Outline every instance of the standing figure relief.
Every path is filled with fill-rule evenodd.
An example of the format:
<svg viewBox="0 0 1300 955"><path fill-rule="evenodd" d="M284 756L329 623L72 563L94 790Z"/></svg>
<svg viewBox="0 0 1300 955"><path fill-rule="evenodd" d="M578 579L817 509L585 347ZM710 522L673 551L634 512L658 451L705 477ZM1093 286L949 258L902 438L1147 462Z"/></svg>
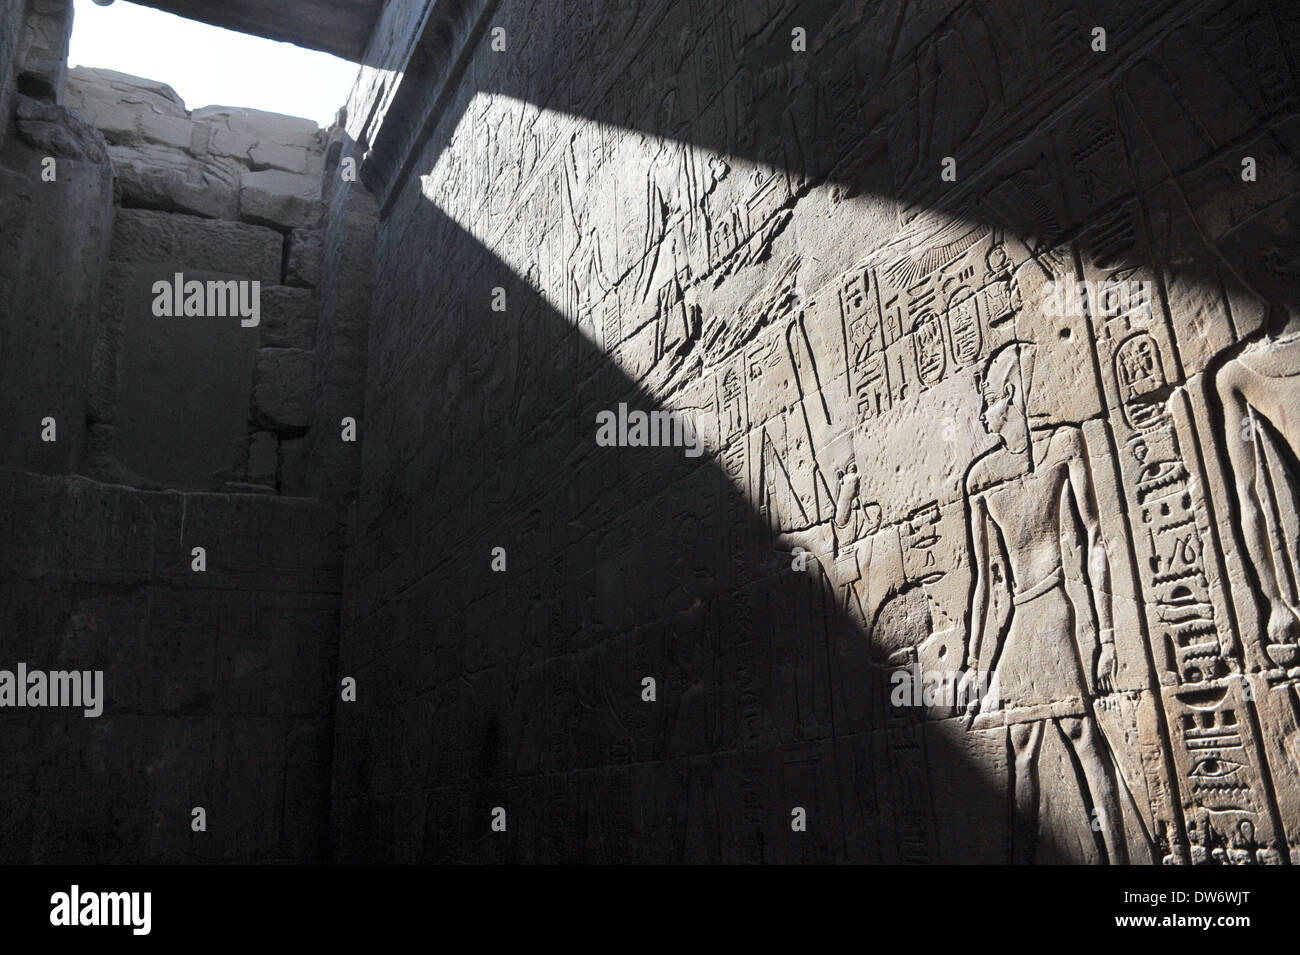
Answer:
<svg viewBox="0 0 1300 955"><path fill-rule="evenodd" d="M1295 482L1294 461L1300 445L1300 315L1287 322L1282 333L1265 337L1223 365L1214 381L1229 426L1223 436L1232 469L1232 488L1240 517L1239 531L1258 585L1267 605L1266 654L1275 664L1293 666L1300 661L1300 618L1297 613L1294 571L1295 528L1282 528L1277 511L1276 495L1290 493L1294 483L1279 487L1269 479L1269 446L1276 456L1276 463Z"/></svg>
<svg viewBox="0 0 1300 955"><path fill-rule="evenodd" d="M1110 693L1116 677L1108 554L1102 540L1082 430L1074 425L1052 426L1040 423L1029 413L1035 351L1033 343L1014 341L993 352L979 381L982 399L981 423L1000 444L971 464L965 483L973 569L968 651L961 698L968 699L967 723L976 727L1007 726L1011 745L1014 812L1011 829L1012 861L1032 863L1037 842L1040 802L1038 761L1045 731L1058 730L1082 770L1084 794L1100 827L1108 858L1112 865L1129 862L1114 774L1091 710L1083 655L1093 643L1092 610L1098 622L1100 646L1095 666L1097 692ZM1076 607L1067 592L1061 537L1074 520L1066 509L1072 507L1086 534L1087 569L1094 608ZM991 690L982 701L969 692L979 673L992 671ZM996 602L994 589L1009 588L1010 601ZM998 580L998 563L1007 568L1005 581Z"/></svg>
<svg viewBox="0 0 1300 955"><path fill-rule="evenodd" d="M1221 366L1213 381L1224 415L1223 441L1231 467L1231 493L1240 521L1237 525L1246 557L1266 605L1265 654L1275 665L1293 667L1300 663L1300 580L1300 528L1283 521L1279 497L1294 494L1300 479L1297 462L1300 451L1300 236L1295 235L1295 216L1300 210L1300 198L1294 197L1234 228L1224 243L1229 265L1268 308L1264 334ZM1286 477L1280 484L1270 477L1274 468Z"/></svg>

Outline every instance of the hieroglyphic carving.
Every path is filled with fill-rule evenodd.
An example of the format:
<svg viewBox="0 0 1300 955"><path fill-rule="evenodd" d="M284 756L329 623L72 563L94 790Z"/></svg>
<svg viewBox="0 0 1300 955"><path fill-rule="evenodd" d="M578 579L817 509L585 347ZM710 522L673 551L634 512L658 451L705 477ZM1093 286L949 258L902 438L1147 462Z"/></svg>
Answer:
<svg viewBox="0 0 1300 955"><path fill-rule="evenodd" d="M944 767L926 734L938 725L973 751L1011 751L1018 763L1003 781L1013 792L1041 771L1040 803L1102 810L1097 859L1272 861L1282 847L1267 735L1246 686L1291 694L1287 641L1241 629L1223 512L1208 513L1215 454L1249 420L1253 442L1237 442L1226 498L1264 530L1235 546L1243 567L1266 572L1289 609L1295 600L1285 432L1267 396L1286 389L1271 372L1247 381L1286 339L1234 344L1250 322L1188 321L1166 292L1186 261L1163 263L1137 240L1180 228L1112 207L1149 201L1142 175L1177 175L1187 163L1158 161L1112 114L1140 106L1154 139L1175 139L1146 113L1155 82L1112 86L1001 168L975 168L966 155L1003 156L1002 125L1038 115L1043 96L1006 64L1016 49L993 11L967 4L943 16L915 4L900 12L888 75L877 81L870 51L822 85L803 67L775 70L732 59L766 16L654 2L646 22L663 13L668 38L608 104L601 122L498 96L466 115L491 137L490 173L475 168L472 134L456 137L428 195L461 217L581 332L564 339L584 376L609 362L649 399L669 406L703 383L718 488L668 509L671 526L718 505L719 520L673 547L693 551L717 544L724 595L680 583L658 589L637 637L649 645L661 631L691 669L658 737L665 746L701 712L710 714L696 743L718 747L720 774L736 769L713 735L719 709L701 701L700 680L716 650L735 702L743 828L762 831L774 776L793 790L813 785L828 761L794 748L826 725L809 663L824 664L802 601L813 588L771 541L804 545L828 620L850 633L838 643L879 675L899 666L958 666L973 635L993 649L982 665L1002 672L1014 698L964 727L954 706L872 709L870 678L836 684L860 711L853 731L879 777L877 839L884 856L910 862L944 858L934 795ZM989 359L1018 340L1055 353L1022 417L1052 404L1056 418L1033 421L1027 454L1036 467L962 483L972 461L1007 461L1010 453L979 421L976 375L1007 370ZM708 817L727 797L699 766L673 766L667 808L695 840L725 840L726 827ZM1064 88L1087 59L1076 41L1087 22L1072 8L1027 25L1035 58L1069 67L1049 81ZM782 165L759 153L775 127L741 119L741 112L788 91L814 106ZM1272 48L1209 4L1193 42L1180 33L1130 75L1140 80L1211 36ZM565 594L572 616L555 650L606 635L594 572ZM1101 292L1082 315L1063 317L1043 310L1045 284L1082 278ZM1242 88L1262 115L1286 103L1276 56ZM676 495L635 466L611 480L626 501ZM518 366L527 393L544 361L523 343L488 383L509 393L509 369ZM1101 662L1106 603L1137 633L1116 635L1119 676ZM582 513L595 524L617 519L625 537L656 530L654 518L615 517L608 500ZM1189 135L1236 147L1244 132L1199 115ZM1200 369L1218 386L1205 391L1228 425L1216 435L1193 397ZM937 157L956 153L963 183L935 202ZM1035 811L1023 790L1015 854L1028 855ZM609 63L638 66L616 40L585 31L573 43L609 43ZM980 634L972 634L971 593L977 577L989 594ZM606 78L559 79L594 105ZM989 547L975 549L966 539L967 510L979 513ZM824 166L822 152L835 162L831 180L804 182L802 169ZM708 136L692 139L691 109L718 121ZM1154 15L1116 5L1111 29ZM548 738L553 763L570 743L567 727ZM1091 820L1079 815L1069 836L1091 841ZM613 559L605 537L588 547L601 565ZM1188 341L1205 337L1203 360L1186 362ZM508 448L484 441L482 460L508 458ZM514 489L504 482L490 500L507 504ZM861 31L873 14L842 14ZM1023 108L1007 110L1010 89L1025 96ZM467 199L454 186L460 176L474 179ZM658 658L643 650L632 665L644 669ZM1097 548L1112 550L1102 577ZM572 490L573 514L589 504Z"/></svg>
<svg viewBox="0 0 1300 955"><path fill-rule="evenodd" d="M1115 290L1133 281L1131 269L1103 270L1092 307L1107 390L1113 399L1112 423L1121 449L1119 457L1148 628L1159 677L1180 795L1187 846L1171 837L1168 861L1207 861L1218 848L1240 845L1243 831L1251 832L1251 851L1263 862L1276 860L1278 833L1261 767L1264 758L1250 712L1253 706L1239 676L1244 662L1206 548L1214 539L1205 511L1204 490L1194 478L1201 468L1185 434L1185 420L1169 369L1175 368L1169 331L1145 295L1126 299Z"/></svg>

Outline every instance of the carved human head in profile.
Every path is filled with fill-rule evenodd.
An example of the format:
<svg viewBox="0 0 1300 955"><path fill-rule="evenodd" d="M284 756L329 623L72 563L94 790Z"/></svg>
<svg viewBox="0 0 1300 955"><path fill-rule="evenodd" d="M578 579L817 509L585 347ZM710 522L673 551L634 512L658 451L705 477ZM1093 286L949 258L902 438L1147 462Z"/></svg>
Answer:
<svg viewBox="0 0 1300 955"><path fill-rule="evenodd" d="M1008 443L1008 436L1024 434L1028 426L1027 398L1032 379L1036 347L1033 343L1017 340L1000 347L990 357L983 373L976 378L981 395L981 412L979 418L988 433L1002 436L1004 444Z"/></svg>
<svg viewBox="0 0 1300 955"><path fill-rule="evenodd" d="M1293 195L1274 203L1244 220L1225 233L1219 243L1220 252L1229 266L1250 290L1270 305L1274 313L1271 317L1275 327L1282 324L1288 316L1300 315L1300 196Z"/></svg>

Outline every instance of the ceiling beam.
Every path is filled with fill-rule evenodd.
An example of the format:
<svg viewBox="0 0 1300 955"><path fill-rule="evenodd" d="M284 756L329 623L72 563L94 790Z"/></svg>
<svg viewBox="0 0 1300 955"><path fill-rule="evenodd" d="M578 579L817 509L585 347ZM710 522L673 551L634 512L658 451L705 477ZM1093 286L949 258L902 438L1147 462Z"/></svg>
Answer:
<svg viewBox="0 0 1300 955"><path fill-rule="evenodd" d="M187 18L238 31L329 53L357 62L361 62L369 38L384 4L383 0L229 0L134 0L134 2Z"/></svg>

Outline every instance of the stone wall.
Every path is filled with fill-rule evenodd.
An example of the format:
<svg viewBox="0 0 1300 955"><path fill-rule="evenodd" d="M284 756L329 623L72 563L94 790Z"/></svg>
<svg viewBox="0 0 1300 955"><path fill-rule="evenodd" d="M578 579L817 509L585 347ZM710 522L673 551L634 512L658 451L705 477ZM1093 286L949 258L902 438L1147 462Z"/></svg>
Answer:
<svg viewBox="0 0 1300 955"><path fill-rule="evenodd" d="M361 75L334 128L225 106L189 110L166 84L97 70L62 71L71 5L64 0L0 0L0 531L0 665L104 671L104 715L0 708L9 784L0 807L0 856L9 861L1300 863L1300 298L1298 13L1284 0L826 2L822 0L656 0L568 5L522 0L320 0ZM156 284L174 277L261 284L262 320L158 316ZM245 28L321 46L320 25L241 1L221 8ZM212 17L212 5L157 0L160 7Z"/></svg>
<svg viewBox="0 0 1300 955"><path fill-rule="evenodd" d="M599 6L393 1L374 40L348 114L381 206L361 488L349 531L340 673L357 679L358 699L338 712L331 844L340 861L1294 861L1300 844L1294 506L1296 436L1284 407L1295 370L1293 276L1297 245L1284 224L1297 189L1293 7L1284 3L1035 4L941 3L653 2ZM598 440L602 419L671 410L696 421L707 453ZM958 698L954 683L998 677L1003 697ZM949 682L948 695L919 693L931 673ZM1010 806L1032 777L1042 795Z"/></svg>
<svg viewBox="0 0 1300 955"><path fill-rule="evenodd" d="M332 129L327 154L326 199L328 206L325 228L308 234L312 240L299 246L302 257L315 267L304 270L304 281L318 279L320 307L313 352L315 371L311 418L317 425L309 430L299 449L306 461L298 475L305 482L298 491L332 501L350 502L356 495L360 472L359 427L364 420L366 372L370 311L374 285L374 252L377 211L373 197L352 172L360 162L362 151L340 124ZM354 440L340 440L351 425Z"/></svg>
<svg viewBox="0 0 1300 955"><path fill-rule="evenodd" d="M49 48L57 34L65 45L71 29L70 2L64 14L40 2L25 22L21 52L35 59L20 59L10 86L5 126L12 128L0 160L0 221L0 315L5 316L0 338L0 456L0 465L48 473L67 473L80 467L84 454L84 393L112 230L113 210L113 174L103 138L93 127L58 104L62 91L48 85L58 81L57 56ZM40 441L43 424L49 418L61 433L59 441ZM36 96L17 91L19 85Z"/></svg>
<svg viewBox="0 0 1300 955"><path fill-rule="evenodd" d="M350 382L363 373L364 357L335 343L363 339L369 295L361 281L369 222L358 197L346 227L355 251L332 251L327 273L326 133L309 121L220 106L191 111L162 83L99 70L64 71L72 3L35 0L22 21L22 4L0 7L0 63L13 67L0 81L7 135L0 153L0 381L0 669L103 672L102 715L89 719L78 710L0 709L7 778L0 818L0 858L7 862L309 862L325 858L342 557L342 504L355 485L355 451L325 448L309 468L306 444L324 414L334 417L328 431L339 444L338 409L318 397L328 382ZM158 317L153 284L178 272L188 279L261 282L260 324L246 328L238 317ZM206 830L194 831L196 807L205 811Z"/></svg>
<svg viewBox="0 0 1300 955"><path fill-rule="evenodd" d="M16 91L14 75L17 65L17 51L22 32L26 0L3 0L0 4L0 114L8 118L11 114L11 100ZM7 137L9 123L5 122L0 128L0 147Z"/></svg>
<svg viewBox="0 0 1300 955"><path fill-rule="evenodd" d="M246 495L145 492L73 478L0 471L4 547L0 551L0 620L6 671L22 662L33 670L103 671L103 715L86 719L80 710L0 710L0 738L8 773L0 811L0 858L10 863L311 862L323 858L332 725L341 543L333 510L315 501ZM193 573L192 548L206 548L207 571ZM192 831L195 806L206 810L206 832Z"/></svg>
<svg viewBox="0 0 1300 955"><path fill-rule="evenodd" d="M52 101L60 100L67 74L67 51L73 23L73 7L64 0L28 0L28 11L18 51L21 67L18 78L19 92L41 99Z"/></svg>
<svg viewBox="0 0 1300 955"><path fill-rule="evenodd" d="M69 79L67 104L104 133L117 181L119 208L91 378L89 475L141 486L300 492L307 485L302 443L311 425L325 204L322 197L326 136L312 122L251 110L211 107L190 111L166 85L106 71L77 68ZM258 282L260 299L259 325L249 326L241 316L157 318L153 310L155 282L171 282L177 273L187 281ZM175 396L168 403L156 400L159 393Z"/></svg>

